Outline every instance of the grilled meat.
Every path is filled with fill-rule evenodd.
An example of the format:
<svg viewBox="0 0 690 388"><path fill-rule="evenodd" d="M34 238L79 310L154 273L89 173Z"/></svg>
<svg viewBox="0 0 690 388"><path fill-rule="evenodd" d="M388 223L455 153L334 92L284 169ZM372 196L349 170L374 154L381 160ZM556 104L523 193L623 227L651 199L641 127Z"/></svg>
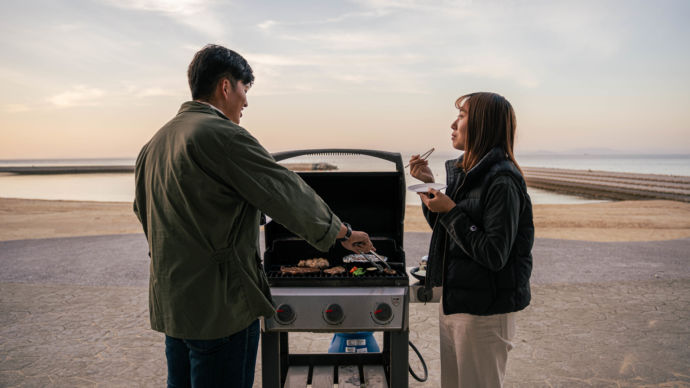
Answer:
<svg viewBox="0 0 690 388"><path fill-rule="evenodd" d="M343 257L343 263L366 263L370 262L365 258L367 257L375 262L380 261L379 257L369 253L358 253L354 254L350 254ZM387 261L387 257L379 255L383 258L384 261Z"/></svg>
<svg viewBox="0 0 690 388"><path fill-rule="evenodd" d="M384 268L383 271L386 274L391 275L395 275L396 273L397 272L393 269L388 268Z"/></svg>
<svg viewBox="0 0 690 388"><path fill-rule="evenodd" d="M330 275L334 275L341 274L346 272L346 270L344 267L340 266L336 266L336 267L326 269L322 272L329 274Z"/></svg>
<svg viewBox="0 0 690 388"><path fill-rule="evenodd" d="M304 267L315 268L319 269L328 268L330 265L327 259L323 258L311 258L313 259L300 260L298 263L298 267Z"/></svg>
<svg viewBox="0 0 690 388"><path fill-rule="evenodd" d="M304 274L316 273L320 272L320 268L302 267L290 267L282 266L280 270L282 274L289 274L293 275Z"/></svg>

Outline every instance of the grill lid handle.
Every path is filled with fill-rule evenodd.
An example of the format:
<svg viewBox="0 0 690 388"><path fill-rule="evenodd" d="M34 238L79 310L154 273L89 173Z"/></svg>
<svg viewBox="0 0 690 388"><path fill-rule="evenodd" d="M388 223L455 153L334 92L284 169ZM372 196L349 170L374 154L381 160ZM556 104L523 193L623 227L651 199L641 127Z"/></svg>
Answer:
<svg viewBox="0 0 690 388"><path fill-rule="evenodd" d="M309 155L363 155L370 156L389 161L395 164L397 172L404 175L404 170L400 153L386 152L388 151L360 149L320 149L296 150L272 153L273 158L277 161L288 159L295 157Z"/></svg>

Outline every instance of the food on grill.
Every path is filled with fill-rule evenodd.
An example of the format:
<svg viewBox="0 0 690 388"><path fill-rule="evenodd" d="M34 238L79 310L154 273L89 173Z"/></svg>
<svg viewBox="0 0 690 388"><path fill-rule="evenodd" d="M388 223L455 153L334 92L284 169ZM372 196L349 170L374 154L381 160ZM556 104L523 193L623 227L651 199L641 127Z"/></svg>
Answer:
<svg viewBox="0 0 690 388"><path fill-rule="evenodd" d="M331 265L330 264L327 259L323 258L311 258L313 259L300 260L298 263L298 267L306 267L320 269L327 268Z"/></svg>
<svg viewBox="0 0 690 388"><path fill-rule="evenodd" d="M363 268L360 268L354 267L355 269L355 271L351 271L351 272L353 275L354 276L361 276L365 274L366 272L367 271Z"/></svg>
<svg viewBox="0 0 690 388"><path fill-rule="evenodd" d="M340 266L336 266L336 267L326 269L322 272L329 274L330 275L334 275L341 274L346 272L346 270L344 267Z"/></svg>
<svg viewBox="0 0 690 388"><path fill-rule="evenodd" d="M319 273L320 269L318 268L304 267L291 267L281 266L280 272L283 274L288 274L295 275L302 274Z"/></svg>
<svg viewBox="0 0 690 388"><path fill-rule="evenodd" d="M375 267L370 267L366 268L366 270L372 272L370 271L375 271L378 269Z"/></svg>
<svg viewBox="0 0 690 388"><path fill-rule="evenodd" d="M366 263L370 262L363 256L369 257L368 258L375 262L377 261L381 261L379 258L372 254L349 254L343 258L343 262L346 263ZM383 261L387 261L387 257L379 255L379 256L383 257Z"/></svg>
<svg viewBox="0 0 690 388"><path fill-rule="evenodd" d="M384 270L383 268L383 271L385 274L392 275L396 274L396 271L393 269L389 268L385 268Z"/></svg>

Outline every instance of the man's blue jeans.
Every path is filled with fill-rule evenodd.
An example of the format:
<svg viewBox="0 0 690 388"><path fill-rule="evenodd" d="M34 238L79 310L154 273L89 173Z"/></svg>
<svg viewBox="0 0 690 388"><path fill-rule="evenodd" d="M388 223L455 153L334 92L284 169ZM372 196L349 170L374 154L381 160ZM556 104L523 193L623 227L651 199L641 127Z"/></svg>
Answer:
<svg viewBox="0 0 690 388"><path fill-rule="evenodd" d="M251 388L253 384L260 329L259 319L245 329L228 337L211 340L189 340L173 338L166 335L166 353L168 369L168 376L167 383L169 388L188 387L200 388L207 387L228 387Z"/></svg>

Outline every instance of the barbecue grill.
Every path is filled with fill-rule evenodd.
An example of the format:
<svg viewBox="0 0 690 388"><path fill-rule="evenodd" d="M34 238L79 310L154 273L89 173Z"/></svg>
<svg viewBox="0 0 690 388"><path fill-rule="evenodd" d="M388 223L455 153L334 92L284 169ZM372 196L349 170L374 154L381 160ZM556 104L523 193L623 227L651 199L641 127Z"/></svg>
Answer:
<svg viewBox="0 0 690 388"><path fill-rule="evenodd" d="M358 276L349 272L353 266L371 266L366 263L344 263L342 258L352 253L337 243L327 252L320 252L273 220L265 225L265 241L264 266L277 312L275 316L264 320L262 328L262 376L264 388L282 388L289 381L302 378L305 388L308 382L314 387L340 381L358 386L359 382L378 381L389 387L408 387L409 281L406 271L403 246L405 199L404 170L400 154L373 150L331 149L281 152L273 155L277 162L297 157L324 155L362 158L371 157L388 162L388 168L359 171L340 169L333 171L302 171L298 173L306 183L312 187L338 216L354 228L368 233L379 255L384 256L395 275L372 270ZM383 350L377 353L349 353L289 354L289 332L358 332L363 331L383 332ZM322 272L311 274L285 274L279 270L283 266L296 266L299 260L317 257L327 258L331 266L343 266L347 270L342 274L332 276Z"/></svg>

